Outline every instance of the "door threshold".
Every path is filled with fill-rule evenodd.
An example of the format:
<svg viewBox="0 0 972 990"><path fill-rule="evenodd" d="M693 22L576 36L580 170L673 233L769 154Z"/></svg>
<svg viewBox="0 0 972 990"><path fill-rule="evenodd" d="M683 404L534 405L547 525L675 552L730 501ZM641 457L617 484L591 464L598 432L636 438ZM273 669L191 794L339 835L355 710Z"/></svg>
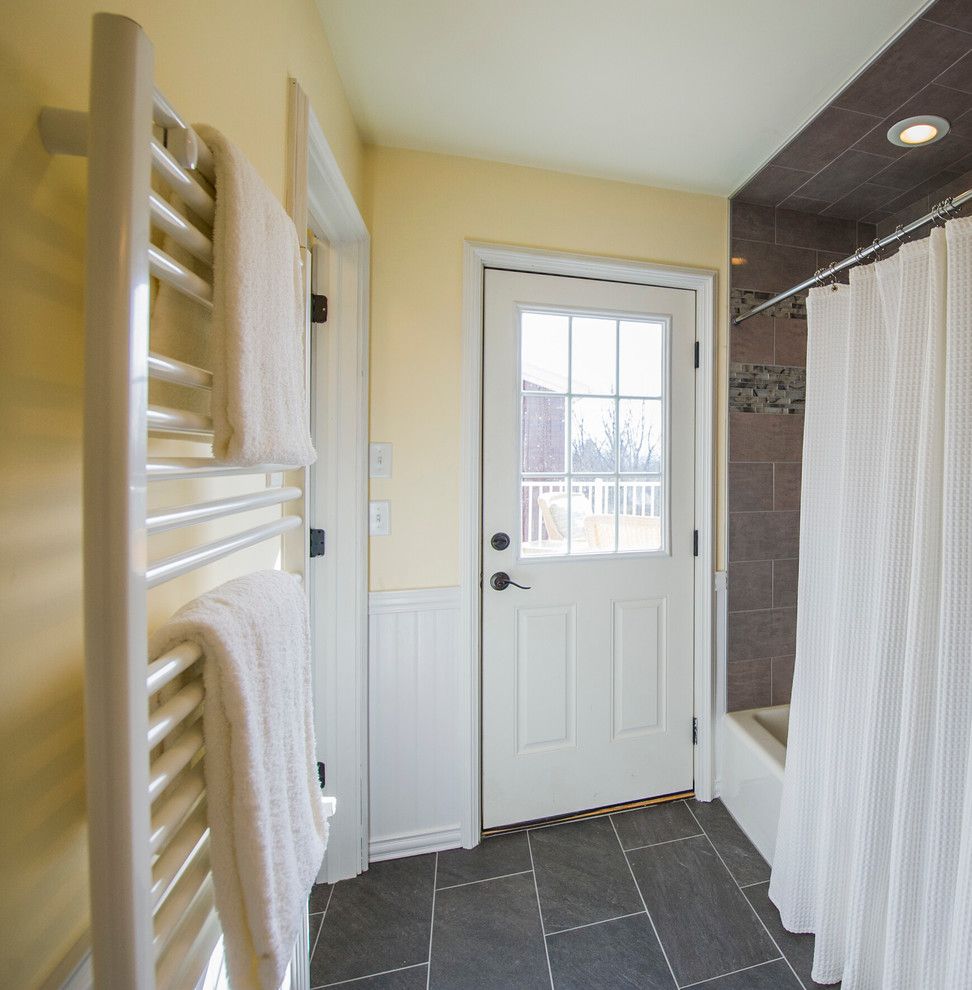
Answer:
<svg viewBox="0 0 972 990"><path fill-rule="evenodd" d="M549 826L594 818L612 814L631 811L695 797L694 790L681 792L596 808L569 814L538 819L482 830L481 835L484 838L521 831L533 828Z"/></svg>

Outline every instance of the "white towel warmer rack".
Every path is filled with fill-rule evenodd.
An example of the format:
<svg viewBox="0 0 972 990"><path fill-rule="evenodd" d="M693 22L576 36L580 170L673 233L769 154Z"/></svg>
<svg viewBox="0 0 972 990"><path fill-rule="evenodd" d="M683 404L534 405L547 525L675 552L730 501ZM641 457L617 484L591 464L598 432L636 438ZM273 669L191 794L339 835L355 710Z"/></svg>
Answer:
<svg viewBox="0 0 972 990"><path fill-rule="evenodd" d="M98 990L166 990L211 985L221 932L213 905L199 716L203 695L199 648L185 643L149 665L147 655L147 589L258 543L281 537L284 567L305 577L307 529L304 521L306 470L283 465L227 468L208 458L149 458L149 435L198 439L211 435L211 421L198 413L148 404L150 377L194 390L211 388L211 373L150 350L150 276L165 281L202 306L211 307L212 284L149 241L153 227L208 266L212 263L213 173L211 152L153 84L153 46L138 24L120 15L98 14L94 17L89 112L44 108L40 120L41 135L49 152L87 155L86 394L84 436L84 515L87 762L92 952ZM279 504L280 517L158 560L148 560L148 536ZM253 492L148 512L147 485L232 475L253 475ZM306 911L291 970L291 990L309 987ZM184 213L152 189L152 174L185 205Z"/></svg>

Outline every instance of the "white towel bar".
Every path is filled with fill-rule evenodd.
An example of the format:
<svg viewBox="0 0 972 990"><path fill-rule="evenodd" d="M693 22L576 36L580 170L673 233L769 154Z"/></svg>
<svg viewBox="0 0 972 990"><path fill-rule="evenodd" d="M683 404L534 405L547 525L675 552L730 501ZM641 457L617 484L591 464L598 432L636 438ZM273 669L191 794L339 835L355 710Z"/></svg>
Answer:
<svg viewBox="0 0 972 990"><path fill-rule="evenodd" d="M211 417L187 409L148 404L147 378L200 390L212 390L211 372L150 350L150 277L159 278L211 310L215 175L212 152L155 85L152 43L133 20L101 13L94 16L88 112L44 107L38 120L42 139L49 152L88 156L84 471L86 736L92 946L96 986L132 990L193 990L210 967L222 935L214 909L209 857L201 715L205 702L201 649L185 642L149 664L146 649L148 589L239 551L282 536L281 553L287 570L305 578L306 549L298 535L304 528L307 470L284 465L228 466L209 458L148 457L149 434L177 434L192 439L211 437ZM148 535L279 505L279 518L217 539L202 534L188 549L145 566ZM146 482L253 477L267 475L258 491L210 498L147 513ZM290 990L308 990L307 914L296 948ZM149 239L153 229L203 264L199 275ZM153 173L166 189L153 189Z"/></svg>

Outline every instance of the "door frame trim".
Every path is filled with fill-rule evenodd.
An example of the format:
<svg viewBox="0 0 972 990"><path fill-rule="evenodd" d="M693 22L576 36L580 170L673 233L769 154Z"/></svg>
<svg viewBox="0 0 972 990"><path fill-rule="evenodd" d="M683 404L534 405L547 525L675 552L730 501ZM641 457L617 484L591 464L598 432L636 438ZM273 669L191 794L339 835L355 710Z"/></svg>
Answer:
<svg viewBox="0 0 972 990"><path fill-rule="evenodd" d="M700 355L696 392L695 485L695 518L700 537L695 569L694 693L698 735L694 755L695 792L701 800L712 799L715 714L714 640L715 625L713 588L716 556L716 402L717 336L715 322L717 275L716 270L674 266L465 240L463 252L461 416L459 666L461 747L464 757L461 803L461 842L467 849L479 844L481 831L481 534L484 271L493 268L687 289L696 292L696 334Z"/></svg>

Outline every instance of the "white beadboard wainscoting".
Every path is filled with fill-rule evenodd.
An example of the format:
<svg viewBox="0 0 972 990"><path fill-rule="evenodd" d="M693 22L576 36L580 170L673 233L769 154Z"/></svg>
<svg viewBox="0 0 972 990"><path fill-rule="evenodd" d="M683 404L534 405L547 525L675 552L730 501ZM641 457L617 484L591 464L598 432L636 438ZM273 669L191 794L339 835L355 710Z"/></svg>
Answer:
<svg viewBox="0 0 972 990"><path fill-rule="evenodd" d="M458 587L370 593L369 600L369 676L370 860L377 861L461 846L462 753L459 719L460 654L458 648L459 591Z"/></svg>

